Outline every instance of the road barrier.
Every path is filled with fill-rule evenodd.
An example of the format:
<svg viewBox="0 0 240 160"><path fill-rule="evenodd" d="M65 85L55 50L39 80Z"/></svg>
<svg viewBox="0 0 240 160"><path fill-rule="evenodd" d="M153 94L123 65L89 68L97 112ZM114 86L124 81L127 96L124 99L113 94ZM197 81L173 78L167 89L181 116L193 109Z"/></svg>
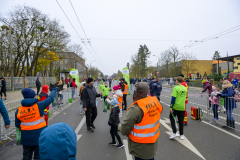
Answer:
<svg viewBox="0 0 240 160"><path fill-rule="evenodd" d="M236 98L232 97L222 98L214 96L209 96L209 94L205 93L200 93L200 91L193 90L189 90L189 104L196 107L197 106L202 109L203 115L203 119L207 121L211 124L215 124L220 126L220 127L224 126L223 128L230 130L230 129L233 130L240 131L240 110L239 105L240 107L240 98ZM210 100L214 98L215 102L219 101L220 104L217 108L216 105L212 105L210 101ZM218 120L217 118L216 120L217 116L218 114ZM234 118L234 123L233 121Z"/></svg>
<svg viewBox="0 0 240 160"><path fill-rule="evenodd" d="M12 136L16 135L15 118L15 113L17 109L21 106L21 101L23 100L19 100L5 104L6 109L7 109L11 124L10 128L6 129L5 128L5 124L2 116L0 114L0 135L1 139L0 140L4 140L11 139L10 135ZM75 99L79 97L79 87L72 89L69 87L70 88L65 88L64 90L60 92L58 91L53 101L50 106L50 116L51 118L51 113L59 109L60 106L64 104L69 103L69 99ZM72 97L72 93L75 92L75 93ZM80 105L79 106L80 108Z"/></svg>

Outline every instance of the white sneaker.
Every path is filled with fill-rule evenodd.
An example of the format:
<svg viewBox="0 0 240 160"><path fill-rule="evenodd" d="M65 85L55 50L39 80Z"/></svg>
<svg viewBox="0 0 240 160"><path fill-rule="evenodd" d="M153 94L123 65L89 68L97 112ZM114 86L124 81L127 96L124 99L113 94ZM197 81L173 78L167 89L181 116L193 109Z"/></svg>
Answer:
<svg viewBox="0 0 240 160"><path fill-rule="evenodd" d="M183 140L184 140L184 135L180 135L180 139Z"/></svg>
<svg viewBox="0 0 240 160"><path fill-rule="evenodd" d="M171 137L168 138L173 139L179 136L180 135L176 132L177 133L173 133Z"/></svg>

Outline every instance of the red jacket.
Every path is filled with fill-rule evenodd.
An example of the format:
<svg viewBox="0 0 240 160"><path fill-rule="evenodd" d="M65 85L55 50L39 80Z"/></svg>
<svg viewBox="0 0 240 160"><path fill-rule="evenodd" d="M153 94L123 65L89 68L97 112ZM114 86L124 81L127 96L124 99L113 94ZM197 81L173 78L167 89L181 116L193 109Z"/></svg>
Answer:
<svg viewBox="0 0 240 160"><path fill-rule="evenodd" d="M38 97L38 99L39 103L41 101L43 101L48 98L49 85L48 87L48 85L44 85L42 88L42 90ZM45 109L49 110L49 106Z"/></svg>
<svg viewBox="0 0 240 160"><path fill-rule="evenodd" d="M73 80L72 83L72 87L78 88L77 87L77 86L75 82Z"/></svg>
<svg viewBox="0 0 240 160"><path fill-rule="evenodd" d="M186 82L184 81L180 84L187 88L187 97L185 103L186 105L188 102L188 86Z"/></svg>

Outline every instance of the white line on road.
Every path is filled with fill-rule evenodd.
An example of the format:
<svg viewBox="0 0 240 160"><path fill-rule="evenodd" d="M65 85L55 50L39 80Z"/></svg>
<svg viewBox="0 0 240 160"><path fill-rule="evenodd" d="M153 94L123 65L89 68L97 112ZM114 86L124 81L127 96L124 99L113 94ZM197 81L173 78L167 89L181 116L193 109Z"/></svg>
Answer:
<svg viewBox="0 0 240 160"><path fill-rule="evenodd" d="M77 142L81 137L83 135L78 135L78 133L81 129L86 120L86 119L85 115L84 115L77 128L76 128L75 132L77 136Z"/></svg>
<svg viewBox="0 0 240 160"><path fill-rule="evenodd" d="M133 160L132 155L129 154L128 144L127 140L123 140L125 151L127 159L128 160Z"/></svg>

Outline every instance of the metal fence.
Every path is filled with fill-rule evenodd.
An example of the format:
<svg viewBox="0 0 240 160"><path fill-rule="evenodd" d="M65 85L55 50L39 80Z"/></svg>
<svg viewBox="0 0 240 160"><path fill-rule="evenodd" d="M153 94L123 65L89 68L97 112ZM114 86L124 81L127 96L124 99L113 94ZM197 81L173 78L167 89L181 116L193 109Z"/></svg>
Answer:
<svg viewBox="0 0 240 160"><path fill-rule="evenodd" d="M209 94L204 93L202 94L195 90L190 90L189 97L189 104L192 106L197 106L202 109L203 115L203 119L212 124L216 124L220 127L224 126L224 128L233 130L240 131L240 110L239 105L240 107L240 99L239 99L232 97L222 98L214 96L209 96ZM219 107L216 105L212 105L210 100L213 99L214 97L215 102L220 103ZM233 127L233 123L235 124Z"/></svg>
<svg viewBox="0 0 240 160"><path fill-rule="evenodd" d="M22 77L13 77L14 84L13 82L14 86L14 89L18 90L19 89L23 89L24 87L24 78ZM11 78L10 77L6 77L5 80L6 80L6 84L7 90L11 90Z"/></svg>
<svg viewBox="0 0 240 160"><path fill-rule="evenodd" d="M3 119L1 115L0 116L0 135L1 139L0 140L5 140L10 139L11 141L10 135L16 135L15 120L15 113L17 109L21 106L21 101L23 100L20 100L16 101L5 104L5 106L8 112L10 120L11 120L11 126L9 129L5 129L5 124ZM59 109L60 106L65 104L69 103L69 99L75 99L79 97L79 87L73 89L69 87L69 88L64 88L64 90L62 91L58 91L53 101L50 106L50 118L51 116L51 112L53 112L55 110ZM66 87L66 85L64 86ZM56 78L55 79L56 81Z"/></svg>

